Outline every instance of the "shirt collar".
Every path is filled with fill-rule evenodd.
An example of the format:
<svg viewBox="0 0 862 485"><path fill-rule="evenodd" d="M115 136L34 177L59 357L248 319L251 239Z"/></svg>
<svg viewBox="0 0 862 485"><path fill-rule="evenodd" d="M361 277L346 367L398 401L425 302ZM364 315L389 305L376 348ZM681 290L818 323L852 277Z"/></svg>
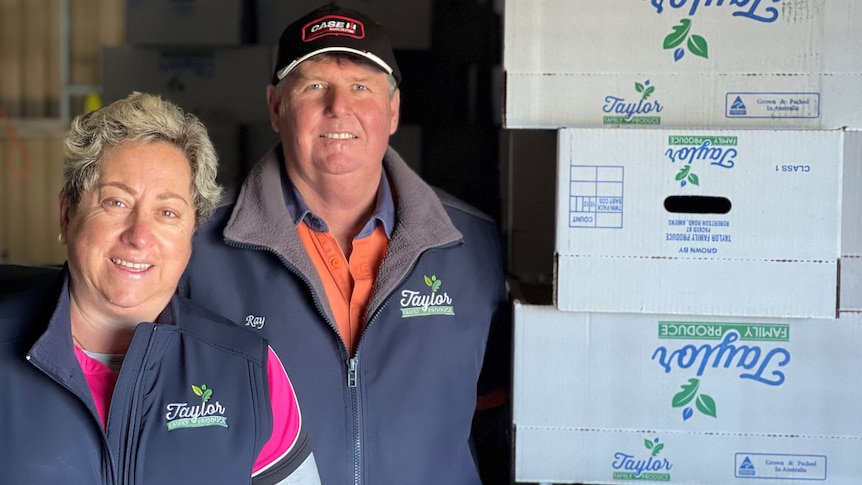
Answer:
<svg viewBox="0 0 862 485"><path fill-rule="evenodd" d="M375 210L355 239L361 239L370 235L378 224L382 225L388 238L391 238L395 220L395 206L392 192L385 169L381 174L381 179L378 187ZM281 170L282 190L286 207L293 218L293 222L295 226L304 220L309 228L317 232L328 232L328 227L325 221L310 210L299 192L289 179L283 166Z"/></svg>

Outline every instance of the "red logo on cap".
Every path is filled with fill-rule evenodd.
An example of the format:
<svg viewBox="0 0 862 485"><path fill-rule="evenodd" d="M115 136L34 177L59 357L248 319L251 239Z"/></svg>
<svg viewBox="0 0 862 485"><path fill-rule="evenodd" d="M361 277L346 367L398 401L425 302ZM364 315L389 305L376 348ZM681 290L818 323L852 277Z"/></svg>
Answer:
<svg viewBox="0 0 862 485"><path fill-rule="evenodd" d="M338 35L351 37L361 39L365 37L365 29L363 23L351 18L335 15L327 15L306 24L303 28L302 33L302 41L309 42L324 36L333 35Z"/></svg>

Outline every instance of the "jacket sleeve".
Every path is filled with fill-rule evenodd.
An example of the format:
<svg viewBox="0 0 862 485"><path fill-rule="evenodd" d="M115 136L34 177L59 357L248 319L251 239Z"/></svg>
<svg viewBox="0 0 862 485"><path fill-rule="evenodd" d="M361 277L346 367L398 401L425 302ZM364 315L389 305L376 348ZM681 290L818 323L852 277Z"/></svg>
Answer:
<svg viewBox="0 0 862 485"><path fill-rule="evenodd" d="M477 404L472 425L472 435L479 470L483 483L510 483L512 453L510 397L511 393L512 323L512 307L507 295L504 272L501 265L494 265L492 275L487 281L495 281L497 286L493 293L495 300L495 308L491 320L482 369L477 387Z"/></svg>
<svg viewBox="0 0 862 485"><path fill-rule="evenodd" d="M267 364L269 379L270 397L273 419L273 430L269 440L264 446L259 454L252 471L252 483L256 485L285 484L319 485L320 481L316 464L313 455L311 443L307 430L303 426L301 413L292 385L280 360L270 346Z"/></svg>

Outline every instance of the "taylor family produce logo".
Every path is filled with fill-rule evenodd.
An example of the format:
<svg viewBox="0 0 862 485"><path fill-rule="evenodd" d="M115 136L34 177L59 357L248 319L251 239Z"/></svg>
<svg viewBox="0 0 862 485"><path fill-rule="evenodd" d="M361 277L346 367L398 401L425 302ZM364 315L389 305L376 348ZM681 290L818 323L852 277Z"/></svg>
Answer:
<svg viewBox="0 0 862 485"><path fill-rule="evenodd" d="M707 59L709 58L709 51L708 42L705 37L694 32L692 18L681 18L678 24L674 25L670 34L666 35L663 41L663 49L673 51L673 58L676 63L684 58L687 52L693 55ZM710 7L714 9L722 7L733 9L732 16L746 18L763 23L771 23L776 21L779 15L779 10L770 4L778 3L783 0L703 0L703 7ZM646 0L656 9L657 14L663 14L666 6L676 10L689 6L688 17L695 17L702 0ZM761 3L767 4L761 8Z"/></svg>
<svg viewBox="0 0 862 485"><path fill-rule="evenodd" d="M671 481L670 471L673 465L665 458L659 456L664 448L664 444L657 437L652 440L648 439L644 440L645 453L642 449L638 454L619 452L615 452L612 464L614 480Z"/></svg>
<svg viewBox="0 0 862 485"><path fill-rule="evenodd" d="M691 33L691 20L687 18L683 18L678 25L674 26L671 33L665 37L663 44L665 50L672 49L675 63L684 57L686 49L680 46L685 42L688 50L694 55L708 59L708 43L704 37Z"/></svg>
<svg viewBox="0 0 862 485"><path fill-rule="evenodd" d="M434 275L431 276L423 275L425 284L429 287L430 293L426 290L420 291L406 289L402 290L400 304L403 318L436 315L455 315L451 297L446 292L438 293L443 282Z"/></svg>
<svg viewBox="0 0 862 485"><path fill-rule="evenodd" d="M665 152L665 156L672 163L680 162L680 165L674 176L676 181L683 187L689 185L700 186L700 177L694 172L698 170L694 165L696 161L699 165L707 161L709 165L725 169L732 169L736 164L735 158L738 154L736 147L739 138L735 136L670 135L668 139L668 147Z"/></svg>
<svg viewBox="0 0 862 485"><path fill-rule="evenodd" d="M638 101L630 101L623 97L609 95L605 97L602 109L606 114L603 118L603 124L619 125L623 124L640 125L661 125L661 117L657 115L662 111L663 107L658 101L649 99L655 91L655 86L650 85L650 81L646 80L642 83L637 81L633 87L638 94Z"/></svg>
<svg viewBox="0 0 862 485"><path fill-rule="evenodd" d="M737 372L740 379L770 386L781 386L786 379L782 369L790 362L791 352L779 344L790 340L790 329L788 324L681 322L659 321L658 326L658 338L670 342L658 347L653 353L651 359L660 365L665 373L686 374L678 392L673 395L670 403L672 408L680 409L683 421L691 420L696 410L703 416L714 418L719 416L717 403L712 394L703 389L704 380L708 373L725 372ZM774 343L770 348L762 347L759 343ZM741 342L753 342L748 345Z"/></svg>
<svg viewBox="0 0 862 485"><path fill-rule="evenodd" d="M212 426L228 427L227 419L225 415L226 409L219 402L209 403L214 392L204 384L200 386L191 385L192 391L201 398L201 404L177 403L171 403L166 406L166 412L167 427L169 431L182 428L192 428Z"/></svg>

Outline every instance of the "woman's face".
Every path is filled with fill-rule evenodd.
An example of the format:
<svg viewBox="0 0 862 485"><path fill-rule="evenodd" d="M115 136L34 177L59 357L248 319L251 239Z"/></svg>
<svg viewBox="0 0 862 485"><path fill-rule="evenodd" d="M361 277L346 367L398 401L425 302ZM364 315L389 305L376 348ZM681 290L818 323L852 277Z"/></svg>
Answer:
<svg viewBox="0 0 862 485"><path fill-rule="evenodd" d="M189 260L195 221L190 164L182 152L172 144L160 142L145 144L128 142L105 151L98 182L82 196L79 206L74 208L60 195L61 232L68 244L68 261L71 277L70 290L73 307L85 314L134 322L153 321L168 303Z"/></svg>

